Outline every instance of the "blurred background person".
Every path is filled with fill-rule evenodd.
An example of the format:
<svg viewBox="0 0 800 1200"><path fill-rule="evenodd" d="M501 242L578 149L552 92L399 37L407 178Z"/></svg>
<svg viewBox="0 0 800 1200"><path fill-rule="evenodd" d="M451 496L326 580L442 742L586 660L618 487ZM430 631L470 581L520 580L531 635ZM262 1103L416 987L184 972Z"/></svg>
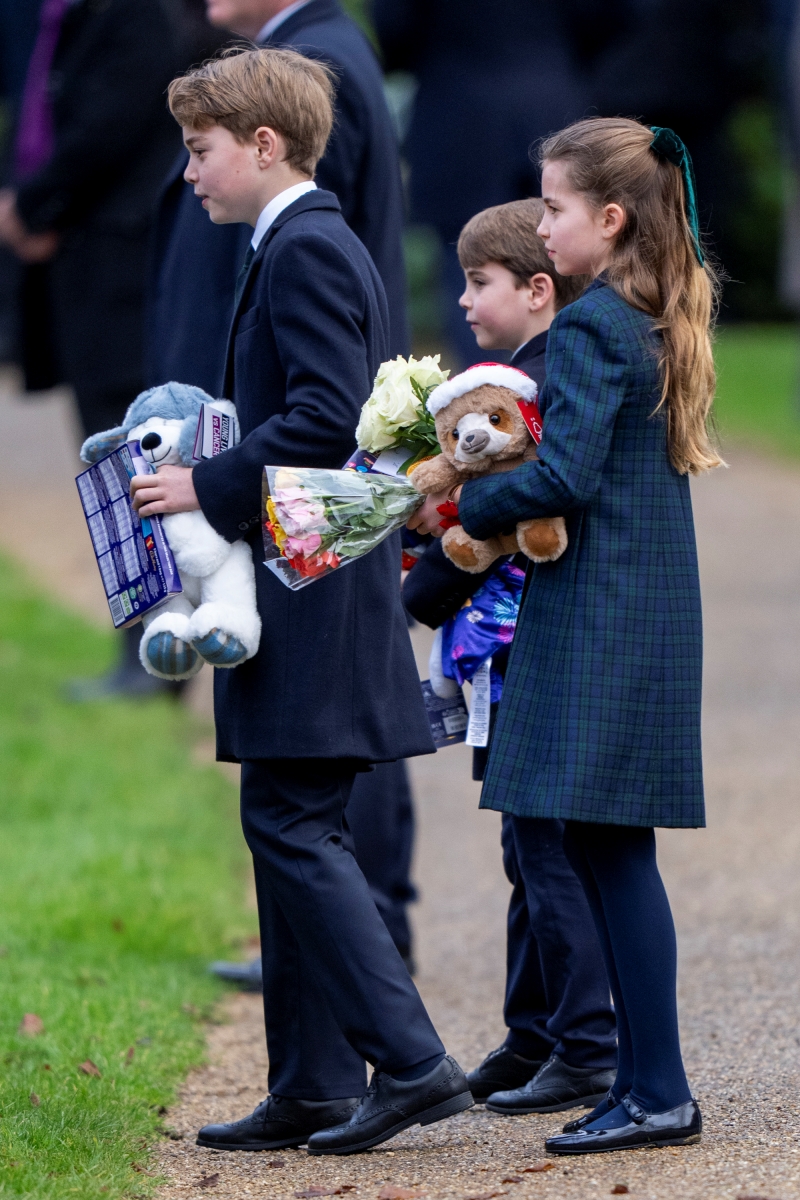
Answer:
<svg viewBox="0 0 800 1200"><path fill-rule="evenodd" d="M6 131L15 127L29 60L36 38L42 0L0 0L0 104L2 108L1 125ZM21 267L20 262L7 246L0 244L0 362L11 361L17 357L18 338L17 297ZM0 136L0 187L9 182L9 164L6 150L8 142Z"/></svg>
<svg viewBox="0 0 800 1200"><path fill-rule="evenodd" d="M735 6L723 0L610 0L617 5L614 32L592 62L590 80L591 102L600 116L624 115L676 130L691 152L696 177L700 220L706 242L730 281L724 294L723 318L766 315L763 310L750 312L740 284L746 279L751 289L771 271L771 282L764 281L763 291L775 289L775 248L764 254L764 244L753 226L743 238L741 225L753 199L748 190L750 179L741 157L748 141L759 137L750 105L763 103L775 95L769 77L767 4L761 0L741 0Z"/></svg>
<svg viewBox="0 0 800 1200"><path fill-rule="evenodd" d="M483 359L457 303L464 286L456 250L457 234L476 212L495 205L540 194L538 176L528 151L537 139L582 116L591 101L586 55L589 42L598 47L614 28L613 6L571 0L555 5L542 0L509 0L489 7L481 0L373 0L372 13L386 71L411 73L418 86L404 149L410 168L410 208L412 221L433 228L440 238L443 322L449 350L460 368Z"/></svg>
<svg viewBox="0 0 800 1200"><path fill-rule="evenodd" d="M478 0L371 0L371 10L386 69L407 101L403 149L409 167L410 251L415 270L429 287L438 272L442 295L438 314L413 299L429 326L420 330L427 349L439 320L451 356L459 369L481 358L457 305L461 283L455 247L459 228L481 208L540 194L539 180L529 152L540 138L585 115L626 115L679 130L696 162L704 228L711 246L733 280L726 290L723 317L779 316L775 283L777 232L771 210L760 232L746 216L770 168L768 78L765 52L767 17L763 0L744 0L733 6L718 0L569 0L555 6L540 0L510 0L490 8ZM421 235L434 230L437 250Z"/></svg>
<svg viewBox="0 0 800 1200"><path fill-rule="evenodd" d="M27 390L35 391L65 382L73 387L84 435L118 424L128 404L143 387L143 309L146 260L155 195L180 140L164 103L164 88L181 64L178 33L158 0L44 0L23 86L11 147L10 184L0 194L0 238L23 265L18 289L19 351ZM143 691L148 677L141 671Z"/></svg>

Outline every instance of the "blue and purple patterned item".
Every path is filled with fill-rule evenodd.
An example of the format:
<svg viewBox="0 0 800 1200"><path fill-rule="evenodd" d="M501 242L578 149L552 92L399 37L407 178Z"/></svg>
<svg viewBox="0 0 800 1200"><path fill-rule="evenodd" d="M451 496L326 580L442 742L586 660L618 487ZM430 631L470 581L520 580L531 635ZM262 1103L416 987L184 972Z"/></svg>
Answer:
<svg viewBox="0 0 800 1200"><path fill-rule="evenodd" d="M499 701L502 693L503 679L508 652L514 636L525 573L509 559L500 564L493 573L456 614L445 622L442 632L442 667L444 675L454 680L460 685L471 680L481 665L491 656L491 702Z"/></svg>

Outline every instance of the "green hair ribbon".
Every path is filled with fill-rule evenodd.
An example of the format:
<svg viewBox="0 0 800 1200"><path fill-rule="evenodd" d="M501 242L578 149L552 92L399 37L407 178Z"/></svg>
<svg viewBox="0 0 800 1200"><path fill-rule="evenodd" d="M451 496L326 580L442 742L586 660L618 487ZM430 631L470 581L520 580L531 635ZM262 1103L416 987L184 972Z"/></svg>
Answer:
<svg viewBox="0 0 800 1200"><path fill-rule="evenodd" d="M690 227L695 253L700 266L704 265L704 255L701 247L697 206L696 185L691 157L687 148L679 136L671 128L650 126L653 137L650 147L656 154L672 163L680 169L684 184L687 221Z"/></svg>

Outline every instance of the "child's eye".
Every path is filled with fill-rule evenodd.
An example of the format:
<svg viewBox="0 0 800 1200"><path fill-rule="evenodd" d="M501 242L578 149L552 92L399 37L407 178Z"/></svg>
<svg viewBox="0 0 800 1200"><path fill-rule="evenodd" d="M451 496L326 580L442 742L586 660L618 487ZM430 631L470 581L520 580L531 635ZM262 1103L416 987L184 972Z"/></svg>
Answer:
<svg viewBox="0 0 800 1200"><path fill-rule="evenodd" d="M492 414L489 419L491 424L496 425L500 424L500 416L497 414Z"/></svg>

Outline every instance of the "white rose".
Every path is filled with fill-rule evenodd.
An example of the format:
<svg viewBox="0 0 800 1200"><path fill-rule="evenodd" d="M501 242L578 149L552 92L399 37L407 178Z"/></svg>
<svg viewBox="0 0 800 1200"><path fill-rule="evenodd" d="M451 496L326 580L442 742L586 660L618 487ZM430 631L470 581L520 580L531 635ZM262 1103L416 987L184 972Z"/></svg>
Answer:
<svg viewBox="0 0 800 1200"><path fill-rule="evenodd" d="M421 405L412 388L408 375L404 379L388 380L374 393L374 402L378 410L385 420L398 431L406 428L418 421L421 410Z"/></svg>
<svg viewBox="0 0 800 1200"><path fill-rule="evenodd" d="M395 383L408 378L410 371L410 363L399 354L396 359L387 361L381 364L376 377L373 395L380 389L381 385L389 382Z"/></svg>
<svg viewBox="0 0 800 1200"><path fill-rule="evenodd" d="M412 377L419 387L425 389L432 388L446 381L450 374L450 370L444 371L439 367L440 355L432 356L428 355L417 361L411 358L410 363Z"/></svg>
<svg viewBox="0 0 800 1200"><path fill-rule="evenodd" d="M387 428L386 422L377 409L374 403L370 400L362 408L360 419L356 431L356 439L358 448L375 452L393 446L395 439L395 433Z"/></svg>

